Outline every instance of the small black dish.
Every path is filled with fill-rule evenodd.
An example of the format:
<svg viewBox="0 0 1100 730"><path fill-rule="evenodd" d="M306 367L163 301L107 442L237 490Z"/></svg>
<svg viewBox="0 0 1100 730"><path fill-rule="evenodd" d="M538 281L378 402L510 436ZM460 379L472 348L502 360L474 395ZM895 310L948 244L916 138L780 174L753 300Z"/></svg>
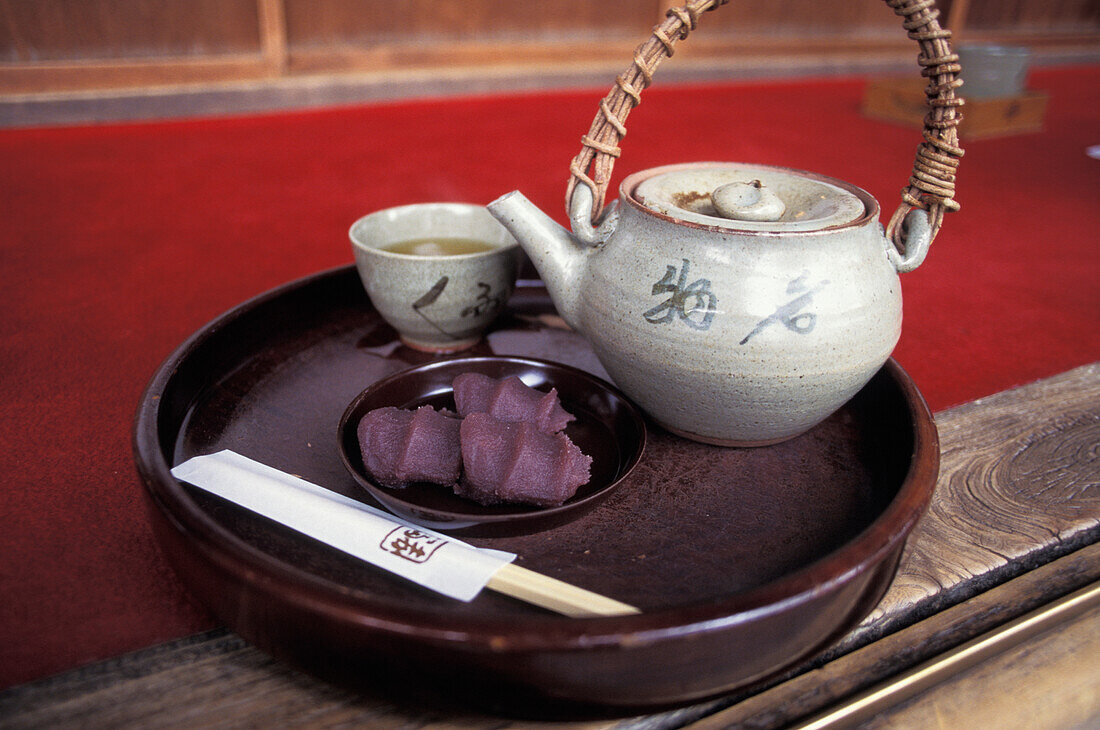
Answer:
<svg viewBox="0 0 1100 730"><path fill-rule="evenodd" d="M494 536L526 534L549 529L580 517L613 492L639 461L647 441L643 413L612 385L584 371L558 363L531 358L509 357L469 357L444 360L408 369L376 382L358 395L344 411L338 433L341 459L353 478L381 504L395 514L430 529L473 536ZM484 506L456 495L445 486L416 482L403 488L387 488L374 482L364 469L356 428L367 411L388 406L411 409L426 405L454 410L452 382L459 374L473 372L496 378L519 376L527 386L544 391L556 388L564 408L577 418L564 431L583 452L592 458L591 480L560 506L547 508L510 504Z"/></svg>

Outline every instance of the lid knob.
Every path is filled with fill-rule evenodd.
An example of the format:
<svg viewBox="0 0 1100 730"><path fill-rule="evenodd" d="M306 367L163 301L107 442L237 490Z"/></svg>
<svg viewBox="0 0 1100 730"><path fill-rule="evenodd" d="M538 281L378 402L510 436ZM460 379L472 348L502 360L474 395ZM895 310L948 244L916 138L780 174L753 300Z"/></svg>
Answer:
<svg viewBox="0 0 1100 730"><path fill-rule="evenodd" d="M737 220L769 222L778 221L785 212L786 207L783 201L758 179L750 182L735 182L721 185L712 192L711 197L715 210L724 218Z"/></svg>

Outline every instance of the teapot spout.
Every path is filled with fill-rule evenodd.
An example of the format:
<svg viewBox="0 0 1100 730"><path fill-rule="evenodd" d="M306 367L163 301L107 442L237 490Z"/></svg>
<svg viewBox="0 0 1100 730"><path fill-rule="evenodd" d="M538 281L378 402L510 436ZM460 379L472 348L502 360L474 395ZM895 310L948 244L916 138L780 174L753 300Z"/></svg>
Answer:
<svg viewBox="0 0 1100 730"><path fill-rule="evenodd" d="M532 261L560 315L575 330L580 331L578 312L581 281L590 248L566 229L558 224L518 191L513 191L488 204L487 209L516 239Z"/></svg>

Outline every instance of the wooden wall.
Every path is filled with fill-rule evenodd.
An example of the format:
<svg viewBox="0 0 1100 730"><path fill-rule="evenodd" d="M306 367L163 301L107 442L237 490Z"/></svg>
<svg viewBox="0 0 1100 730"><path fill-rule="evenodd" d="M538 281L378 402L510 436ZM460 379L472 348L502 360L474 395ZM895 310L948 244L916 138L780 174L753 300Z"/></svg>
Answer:
<svg viewBox="0 0 1100 730"><path fill-rule="evenodd" d="M398 2L375 0L0 0L0 93L57 92L280 78L312 74L381 73L409 70L525 70L601 65L620 68L671 3L667 0L402 0ZM822 59L883 50L911 53L899 21L881 0L783 0L734 2L710 15L682 54L700 63L770 57L782 62L796 56ZM959 38L1010 41L1051 48L1081 46L1100 50L1100 0L940 0L943 18Z"/></svg>

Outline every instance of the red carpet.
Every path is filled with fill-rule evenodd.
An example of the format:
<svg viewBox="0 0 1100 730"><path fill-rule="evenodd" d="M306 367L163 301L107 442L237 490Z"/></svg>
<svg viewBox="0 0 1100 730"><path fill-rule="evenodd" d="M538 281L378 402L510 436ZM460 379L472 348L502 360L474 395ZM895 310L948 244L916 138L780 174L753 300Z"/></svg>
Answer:
<svg viewBox="0 0 1100 730"><path fill-rule="evenodd" d="M218 120L0 132L0 259L5 283L0 313L0 384L4 529L0 535L0 686L18 683L206 628L212 620L190 601L159 555L145 520L130 451L132 420L141 390L165 356L190 333L222 311L262 291L303 275L351 261L346 228L365 212L396 204L440 199L484 203L516 187L561 220L569 163L604 91L592 91L377 105L347 109ZM1036 71L1030 85L1052 94L1044 133L966 144L957 197L964 209L949 217L923 268L904 277L905 331L895 354L937 410L1100 359L1100 267L1097 242L1100 161L1086 157L1087 146L1100 144L1100 68ZM867 188L889 214L908 175L919 132L861 118L859 80L652 88L632 117L617 175L660 164L709 159L771 163L822 172Z"/></svg>

